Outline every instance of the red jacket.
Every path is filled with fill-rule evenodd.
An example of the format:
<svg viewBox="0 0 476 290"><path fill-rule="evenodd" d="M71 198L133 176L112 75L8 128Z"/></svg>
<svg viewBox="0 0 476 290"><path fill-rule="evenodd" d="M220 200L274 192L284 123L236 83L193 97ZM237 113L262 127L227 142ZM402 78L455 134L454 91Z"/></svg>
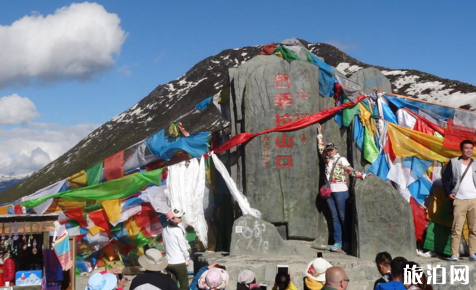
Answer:
<svg viewBox="0 0 476 290"><path fill-rule="evenodd" d="M3 281L10 281L10 282L14 281L15 275L15 264L12 258L9 258L4 261L3 270Z"/></svg>

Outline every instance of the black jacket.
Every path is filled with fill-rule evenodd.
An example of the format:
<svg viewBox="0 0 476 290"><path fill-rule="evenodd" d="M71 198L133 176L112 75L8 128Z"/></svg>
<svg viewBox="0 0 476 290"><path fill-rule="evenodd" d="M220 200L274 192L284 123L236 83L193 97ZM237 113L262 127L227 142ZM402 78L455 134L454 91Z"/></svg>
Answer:
<svg viewBox="0 0 476 290"><path fill-rule="evenodd" d="M129 289L132 290L178 290L176 283L172 279L169 275L163 274L159 272L151 271L145 271L145 273L136 276L132 281Z"/></svg>

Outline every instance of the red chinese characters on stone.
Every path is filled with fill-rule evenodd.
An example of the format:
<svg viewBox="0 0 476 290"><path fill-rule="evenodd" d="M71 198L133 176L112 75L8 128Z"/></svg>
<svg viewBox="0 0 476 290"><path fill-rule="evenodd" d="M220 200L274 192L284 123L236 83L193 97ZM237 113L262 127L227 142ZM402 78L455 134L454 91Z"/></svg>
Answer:
<svg viewBox="0 0 476 290"><path fill-rule="evenodd" d="M308 92L297 92L296 94L296 98L302 100L308 100L309 98L310 93Z"/></svg>
<svg viewBox="0 0 476 290"><path fill-rule="evenodd" d="M275 87L281 89L287 88L291 88L293 85L290 83L291 81L288 75L287 74L283 74L279 73L272 79L275 81Z"/></svg>
<svg viewBox="0 0 476 290"><path fill-rule="evenodd" d="M285 133L282 133L281 135L281 139L280 137L276 137L275 142L276 147L279 148L293 148L293 137L291 137L287 138Z"/></svg>
<svg viewBox="0 0 476 290"><path fill-rule="evenodd" d="M295 120L296 120L308 117L311 115L308 113L301 113L298 111L296 111Z"/></svg>
<svg viewBox="0 0 476 290"><path fill-rule="evenodd" d="M292 156L290 155L278 155L276 158L276 162L277 168L291 168L293 167L292 162Z"/></svg>
<svg viewBox="0 0 476 290"><path fill-rule="evenodd" d="M291 94L289 93L279 93L281 94L277 94L273 97L274 101L274 105L279 107L282 109L286 108L288 106L292 106L293 104L293 99Z"/></svg>
<svg viewBox="0 0 476 290"><path fill-rule="evenodd" d="M263 161L263 165L268 166L270 165L271 151L270 138L269 136L265 136L263 137L264 147L263 145L264 149L263 154L264 159Z"/></svg>
<svg viewBox="0 0 476 290"><path fill-rule="evenodd" d="M301 142L306 143L307 141L307 135L303 134L301 134L300 137Z"/></svg>
<svg viewBox="0 0 476 290"><path fill-rule="evenodd" d="M293 121L293 116L292 116L287 113L286 113L282 115L281 116L278 112L275 116L275 122L276 126L283 125L292 121Z"/></svg>

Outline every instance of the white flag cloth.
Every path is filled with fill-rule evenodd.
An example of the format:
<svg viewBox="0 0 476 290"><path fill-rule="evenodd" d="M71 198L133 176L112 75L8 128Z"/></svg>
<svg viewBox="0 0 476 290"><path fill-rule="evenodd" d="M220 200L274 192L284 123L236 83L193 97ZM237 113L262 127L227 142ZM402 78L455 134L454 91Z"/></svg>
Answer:
<svg viewBox="0 0 476 290"><path fill-rule="evenodd" d="M37 199L43 197L52 195L57 193L60 191L66 180L67 179L64 179L37 191L34 193L28 196L22 198L22 201ZM51 199L48 199L43 203L35 207L34 208L34 209L37 213L41 215L49 208L52 203L53 199L49 198Z"/></svg>
<svg viewBox="0 0 476 290"><path fill-rule="evenodd" d="M411 195L407 188L410 184L418 180L418 177L413 173L411 169L403 165L400 158L396 158L393 164L389 162L390 169L387 178L397 184L397 189L409 203Z"/></svg>
<svg viewBox="0 0 476 290"><path fill-rule="evenodd" d="M204 215L203 203L206 179L205 161L202 157L199 163L197 157L168 167L167 189L166 194L171 208L180 210L184 212L183 221L183 226L186 227L189 225L193 226L203 245L207 248L208 242L208 227Z"/></svg>
<svg viewBox="0 0 476 290"><path fill-rule="evenodd" d="M416 123L416 117L415 117L406 111L402 109L398 109L397 112L398 125L404 127L414 130L413 129Z"/></svg>
<svg viewBox="0 0 476 290"><path fill-rule="evenodd" d="M165 192L168 186L164 185L162 186L152 186L143 191L139 198L146 202L149 202L152 206L156 212L160 213L167 214L170 209L170 208L167 203L167 197Z"/></svg>
<svg viewBox="0 0 476 290"><path fill-rule="evenodd" d="M225 166L221 161L216 154L212 153L211 156L213 161L216 168L222 176L233 197L240 207L243 213L244 214L248 214L253 216L257 218L261 218L261 214L258 210L251 208L251 207L246 197L239 191L235 182L231 177L228 171Z"/></svg>

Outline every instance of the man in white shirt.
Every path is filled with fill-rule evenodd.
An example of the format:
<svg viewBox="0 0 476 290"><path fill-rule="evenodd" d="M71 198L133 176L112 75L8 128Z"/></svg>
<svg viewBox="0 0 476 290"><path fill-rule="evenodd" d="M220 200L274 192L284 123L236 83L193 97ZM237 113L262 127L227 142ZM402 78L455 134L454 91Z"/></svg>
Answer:
<svg viewBox="0 0 476 290"><path fill-rule="evenodd" d="M447 196L453 200L453 213L454 217L452 226L451 237L451 255L450 260L457 261L459 258L459 249L461 236L464 223L467 218L469 233L469 249L470 253L469 260L476 261L476 170L476 164L472 158L473 153L474 143L470 140L465 140L460 143L460 150L463 155L451 159L446 168L442 180L444 189Z"/></svg>
<svg viewBox="0 0 476 290"><path fill-rule="evenodd" d="M185 238L185 233L179 225L182 221L182 217L185 213L176 209L171 209L167 215L167 219L169 222L168 226L163 230L162 235L166 256L168 263L167 271L175 276L176 279L179 283L179 290L186 290L189 288L188 273L187 267L190 259L188 248L189 249L188 241Z"/></svg>

